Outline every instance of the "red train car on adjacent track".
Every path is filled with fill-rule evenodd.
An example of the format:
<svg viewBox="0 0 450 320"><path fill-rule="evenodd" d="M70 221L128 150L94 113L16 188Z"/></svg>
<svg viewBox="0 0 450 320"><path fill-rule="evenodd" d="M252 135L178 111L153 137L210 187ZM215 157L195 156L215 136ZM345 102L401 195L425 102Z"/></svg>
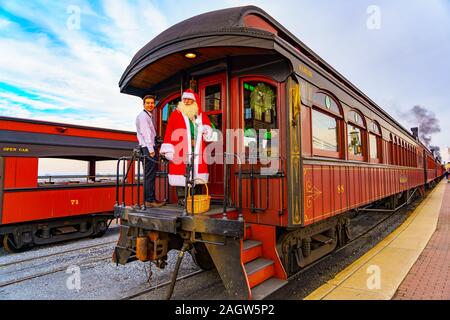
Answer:
<svg viewBox="0 0 450 320"><path fill-rule="evenodd" d="M116 170L112 171L113 176L108 177L96 175L96 166L99 162L118 159L130 153L137 145L135 133L122 131L14 118L0 117L0 233L4 247L10 251L17 250L37 244L44 244L87 236L101 235L106 229L108 220L113 218L113 207L115 203L116 181ZM82 160L86 165L86 173L82 176L53 176L38 177L39 162L45 159ZM126 192L128 197L132 187L128 183Z"/></svg>

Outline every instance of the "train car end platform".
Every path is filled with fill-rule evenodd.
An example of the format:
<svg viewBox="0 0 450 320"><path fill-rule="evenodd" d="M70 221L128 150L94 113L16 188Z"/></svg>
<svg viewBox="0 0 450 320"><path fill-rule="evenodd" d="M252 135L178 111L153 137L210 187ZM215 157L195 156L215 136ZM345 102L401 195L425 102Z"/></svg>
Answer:
<svg viewBox="0 0 450 320"><path fill-rule="evenodd" d="M450 299L450 235L449 231L450 219L450 186L445 179L427 196L402 225L373 248L333 278L306 297L305 300L378 300L401 299Z"/></svg>

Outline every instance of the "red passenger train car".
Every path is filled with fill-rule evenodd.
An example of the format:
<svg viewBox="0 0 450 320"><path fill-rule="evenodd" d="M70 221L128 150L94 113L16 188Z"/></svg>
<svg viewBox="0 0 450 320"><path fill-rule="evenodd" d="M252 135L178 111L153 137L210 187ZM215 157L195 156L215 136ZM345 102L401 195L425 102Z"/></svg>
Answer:
<svg viewBox="0 0 450 320"><path fill-rule="evenodd" d="M0 117L0 233L5 249L12 251L38 244L44 244L87 236L101 235L106 229L108 220L113 218L113 207L115 203L116 180L116 172L115 168L110 177L96 174L96 165L103 161L118 159L129 154L137 145L135 133L113 130L13 118ZM84 161L86 171L83 176L66 175L62 176L38 176L39 162L45 159L72 160ZM129 198L131 189L129 183L126 191Z"/></svg>
<svg viewBox="0 0 450 320"><path fill-rule="evenodd" d="M210 165L209 187L213 202L209 212L192 215L174 203L160 209L142 209L133 203L115 206L116 214L121 217L121 234L114 253L114 260L123 264L137 258L164 268L169 250L189 250L201 268L216 267L231 298L261 299L285 284L288 278L306 266L349 240L349 214L355 210L369 214L375 203L393 211L410 200L413 194L423 194L425 187L434 185L442 175L439 163L419 140L292 34L260 8L249 6L216 11L193 17L170 28L153 39L136 54L120 80L121 92L142 97L147 94L156 94L159 98L156 115L159 133L163 135L169 114L175 109L182 89L191 88L200 93L203 109L223 138L219 149L214 150L228 161ZM265 132L259 142L255 131ZM239 151L232 148L233 143L240 145ZM238 157L242 162L228 160Z"/></svg>

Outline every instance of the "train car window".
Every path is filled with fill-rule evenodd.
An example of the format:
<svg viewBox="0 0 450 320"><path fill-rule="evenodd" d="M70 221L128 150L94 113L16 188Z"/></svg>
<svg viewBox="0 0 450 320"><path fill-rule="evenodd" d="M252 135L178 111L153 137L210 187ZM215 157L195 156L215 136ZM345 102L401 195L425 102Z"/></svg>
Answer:
<svg viewBox="0 0 450 320"><path fill-rule="evenodd" d="M350 124L349 123L347 127L348 131L348 146L349 156L356 157L363 157L363 130L360 128L354 125Z"/></svg>
<svg viewBox="0 0 450 320"><path fill-rule="evenodd" d="M211 85L206 87L205 90L205 104L204 111L207 112L214 111L218 111L222 109L221 106L222 99L221 90L221 84L217 84L215 85Z"/></svg>
<svg viewBox="0 0 450 320"><path fill-rule="evenodd" d="M324 94L326 93L319 92L314 95L313 100L313 104L317 107L321 108L327 111L335 114L339 116L341 116L341 112L339 107L336 101L328 95Z"/></svg>
<svg viewBox="0 0 450 320"><path fill-rule="evenodd" d="M402 141L403 146L402 151L402 155L403 159L402 163L404 167L408 166L408 157L406 149L406 142L404 141Z"/></svg>
<svg viewBox="0 0 450 320"><path fill-rule="evenodd" d="M357 160L362 161L364 160L364 152L365 126L363 116L359 113L353 110L348 113L348 123L347 127L348 143L348 148L349 158L353 160Z"/></svg>
<svg viewBox="0 0 450 320"><path fill-rule="evenodd" d="M415 155L414 159L415 163L415 167L418 168L419 166L418 149L416 148L414 149Z"/></svg>
<svg viewBox="0 0 450 320"><path fill-rule="evenodd" d="M397 146L399 146L398 150L399 156L399 163L397 163L401 166L403 166L403 142L400 138L399 140L399 145Z"/></svg>
<svg viewBox="0 0 450 320"><path fill-rule="evenodd" d="M375 122L373 122L372 121L370 130L374 133L378 135L382 134L381 133L381 131L379 125Z"/></svg>
<svg viewBox="0 0 450 320"><path fill-rule="evenodd" d="M377 161L379 157L378 148L378 138L376 135L372 134L371 133L369 137L370 141L370 153L371 159L377 159Z"/></svg>
<svg viewBox="0 0 450 320"><path fill-rule="evenodd" d="M393 138L391 133L390 135L390 139L388 143L387 153L386 162L388 164L393 164Z"/></svg>
<svg viewBox="0 0 450 320"><path fill-rule="evenodd" d="M357 112L352 110L348 114L348 121L362 128L365 128L363 117L360 113Z"/></svg>
<svg viewBox="0 0 450 320"><path fill-rule="evenodd" d="M116 178L117 162L117 160L104 160L102 161L98 161L96 162L95 181L100 182L114 182Z"/></svg>
<svg viewBox="0 0 450 320"><path fill-rule="evenodd" d="M342 114L339 106L335 99L328 95L322 92L317 92L313 98L313 104L314 108L312 111L312 143L314 155L329 157L340 158L341 154L340 139L340 134L342 126L341 123Z"/></svg>
<svg viewBox="0 0 450 320"><path fill-rule="evenodd" d="M53 185L65 185L72 184L89 183L88 174L88 161L66 159L50 158L40 158L38 162L38 186Z"/></svg>
<svg viewBox="0 0 450 320"><path fill-rule="evenodd" d="M371 122L370 127L371 128L369 128L371 132L369 136L370 157L372 162L381 162L382 154L381 155L382 147L381 130L379 125L375 122Z"/></svg>
<svg viewBox="0 0 450 320"><path fill-rule="evenodd" d="M409 166L408 147L409 147L407 142L404 142L404 166Z"/></svg>
<svg viewBox="0 0 450 320"><path fill-rule="evenodd" d="M208 116L211 122L212 128L215 130L222 131L222 83L217 84L209 85L204 88L205 105L204 110Z"/></svg>
<svg viewBox="0 0 450 320"><path fill-rule="evenodd" d="M411 167L412 167L412 153L411 149L412 147L409 143L408 145L408 166Z"/></svg>
<svg viewBox="0 0 450 320"><path fill-rule="evenodd" d="M326 151L337 152L339 151L338 140L338 120L334 117L327 115L322 112L315 110L312 111L312 116L313 148L316 149Z"/></svg>
<svg viewBox="0 0 450 320"><path fill-rule="evenodd" d="M394 165L395 165L396 161L396 152L395 137L392 137L392 151L391 149L392 153L391 164Z"/></svg>
<svg viewBox="0 0 450 320"><path fill-rule="evenodd" d="M276 87L266 83L258 81L243 81L244 113L244 145L247 155L251 152L256 152L259 159L260 154L267 154L268 156L272 156L270 147L272 138L276 131L271 131L274 129L278 129L277 114L277 107L276 103L277 99L277 91ZM258 136L261 131L259 130L267 130L264 134L264 141L258 143Z"/></svg>
<svg viewBox="0 0 450 320"><path fill-rule="evenodd" d="M176 110L178 104L181 100L179 96L176 98L171 100L166 103L161 109L160 120L161 118L161 135L164 136L164 135L168 120L171 114L174 110Z"/></svg>
<svg viewBox="0 0 450 320"><path fill-rule="evenodd" d="M405 142L404 145L404 158L405 158L404 162L404 166L410 167L409 166L409 146L407 142Z"/></svg>
<svg viewBox="0 0 450 320"><path fill-rule="evenodd" d="M394 165L398 165L399 163L399 153L398 151L399 147L397 137L394 137Z"/></svg>

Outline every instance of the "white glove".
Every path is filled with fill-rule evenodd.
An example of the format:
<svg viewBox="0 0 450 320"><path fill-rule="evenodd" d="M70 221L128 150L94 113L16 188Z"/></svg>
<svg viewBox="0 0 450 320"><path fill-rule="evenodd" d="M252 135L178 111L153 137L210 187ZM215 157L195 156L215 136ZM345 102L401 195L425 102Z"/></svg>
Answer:
<svg viewBox="0 0 450 320"><path fill-rule="evenodd" d="M173 159L174 154L172 152L168 152L163 154L162 154L167 160L172 161Z"/></svg>

